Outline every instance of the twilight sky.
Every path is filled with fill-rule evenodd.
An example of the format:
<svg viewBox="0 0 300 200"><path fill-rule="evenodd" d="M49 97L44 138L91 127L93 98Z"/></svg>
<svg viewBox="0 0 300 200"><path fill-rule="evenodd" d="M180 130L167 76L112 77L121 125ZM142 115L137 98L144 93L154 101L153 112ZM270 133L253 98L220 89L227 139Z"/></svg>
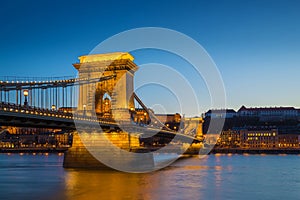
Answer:
<svg viewBox="0 0 300 200"><path fill-rule="evenodd" d="M54 0L49 1L17 0L1 2L0 13L1 26L0 37L0 63L1 69L0 76L56 76L75 75L76 73L71 64L77 62L77 57L88 53L98 44L109 37L126 30L141 27L162 27L176 30L189 36L202 45L210 55L216 64L223 78L227 96L227 107L238 109L241 105L252 106L291 106L300 107L300 12L300 1L294 0L257 0L191 1L100 1L62 1ZM142 54L138 52L134 53L136 63L140 65L150 62L159 62L163 60L163 64L176 65L176 59L170 58L163 53L157 57L146 55L152 51L146 51ZM210 108L209 99L201 101L200 111L205 111ZM141 91L140 96L144 98L145 102L153 106L156 102L151 102L151 96L145 94ZM151 94L157 97L161 95L158 88L156 96L154 90ZM174 112L166 106L167 112ZM199 83L199 87L205 87Z"/></svg>

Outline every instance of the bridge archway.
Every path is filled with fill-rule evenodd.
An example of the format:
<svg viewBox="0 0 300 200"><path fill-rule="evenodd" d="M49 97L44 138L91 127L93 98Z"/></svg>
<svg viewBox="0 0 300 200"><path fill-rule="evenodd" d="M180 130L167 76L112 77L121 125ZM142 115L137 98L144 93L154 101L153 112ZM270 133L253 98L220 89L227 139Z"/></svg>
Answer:
<svg viewBox="0 0 300 200"><path fill-rule="evenodd" d="M96 108L96 113L100 116L104 118L111 118L112 116L112 106L111 104L112 100L111 96L107 93L102 94L104 95L95 96Z"/></svg>

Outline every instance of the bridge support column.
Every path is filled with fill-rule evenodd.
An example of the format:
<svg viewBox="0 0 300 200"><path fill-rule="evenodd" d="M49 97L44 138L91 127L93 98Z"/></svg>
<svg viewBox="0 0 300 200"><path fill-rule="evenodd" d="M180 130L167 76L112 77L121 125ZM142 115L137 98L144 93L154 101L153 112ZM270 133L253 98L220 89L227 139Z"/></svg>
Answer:
<svg viewBox="0 0 300 200"><path fill-rule="evenodd" d="M204 120L202 118L198 118L199 122L198 120L198 125L196 131L196 138L200 140L203 139L203 124Z"/></svg>
<svg viewBox="0 0 300 200"><path fill-rule="evenodd" d="M105 112L101 105L103 103L102 96L107 93L111 98L111 108L112 118L116 121L130 121L130 115L129 110L134 109L134 104L133 91L134 93L133 80L135 71L138 70L138 66L133 62L134 58L129 53L119 52L115 53L101 54L91 55L87 55L79 57L80 63L73 64L75 68L79 71L79 78L84 80L95 79L103 77L115 77L113 78L91 84L80 85L78 107L78 111L90 115L95 111L98 115L103 116Z"/></svg>
<svg viewBox="0 0 300 200"><path fill-rule="evenodd" d="M137 171L151 170L154 169L154 159L152 154L139 154L143 156L136 156L140 149L139 138L138 138L132 134L130 134L123 132L120 133L117 132L113 133L107 133L107 137L113 145L117 146L117 148L107 148L106 143L102 141L96 140L92 142L101 145L96 145L91 148L99 148L101 155L107 161L113 165L111 166L118 166L126 170L123 171L129 171L132 169L137 169ZM90 144L84 144L81 137L86 137L82 135L80 136L76 131L73 136L73 143L72 147L65 152L63 166L65 168L87 168L108 169L112 169L99 161L89 152L89 148L85 146ZM128 152L126 157L122 155L124 155L124 150ZM86 134L87 137L91 137L92 135ZM104 133L95 133L98 134L106 134ZM133 152L129 153L132 149Z"/></svg>
<svg viewBox="0 0 300 200"><path fill-rule="evenodd" d="M85 146L82 142L77 132L76 131L73 135L73 143L72 147L67 150L64 155L63 167L66 168L93 168L110 169L110 168L100 162L87 150Z"/></svg>
<svg viewBox="0 0 300 200"><path fill-rule="evenodd" d="M189 125L192 129L195 128L195 134L194 136L196 140L202 141L203 139L203 128L202 130L203 124L203 118L197 117L193 118L189 118ZM195 155L199 154L199 151L204 147L202 142L198 142L200 143L192 143L186 151L185 154L190 155Z"/></svg>

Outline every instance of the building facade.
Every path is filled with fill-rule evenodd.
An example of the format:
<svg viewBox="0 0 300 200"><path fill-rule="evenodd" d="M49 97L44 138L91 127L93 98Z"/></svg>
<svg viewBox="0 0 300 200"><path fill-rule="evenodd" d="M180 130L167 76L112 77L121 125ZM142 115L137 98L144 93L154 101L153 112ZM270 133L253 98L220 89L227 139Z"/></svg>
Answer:
<svg viewBox="0 0 300 200"><path fill-rule="evenodd" d="M240 147L241 139L240 135L238 130L225 130L227 131L222 131L218 139L217 144L218 147L227 148L233 148Z"/></svg>
<svg viewBox="0 0 300 200"><path fill-rule="evenodd" d="M247 108L244 106L243 106L238 110L237 115L237 116L242 117L258 117L260 121L277 121L291 119L298 119L299 113L299 109L297 109L293 107L279 107L259 108Z"/></svg>
<svg viewBox="0 0 300 200"><path fill-rule="evenodd" d="M243 148L262 149L268 149L277 148L278 146L278 129L242 129L238 132L240 132L241 146Z"/></svg>
<svg viewBox="0 0 300 200"><path fill-rule="evenodd" d="M237 116L237 112L232 109L212 109L214 110L209 110L209 111L205 113L205 117L214 118L232 118L236 116Z"/></svg>
<svg viewBox="0 0 300 200"><path fill-rule="evenodd" d="M299 144L300 135L294 134L283 134L278 136L278 147L281 148L285 149L294 148L298 148L300 147Z"/></svg>

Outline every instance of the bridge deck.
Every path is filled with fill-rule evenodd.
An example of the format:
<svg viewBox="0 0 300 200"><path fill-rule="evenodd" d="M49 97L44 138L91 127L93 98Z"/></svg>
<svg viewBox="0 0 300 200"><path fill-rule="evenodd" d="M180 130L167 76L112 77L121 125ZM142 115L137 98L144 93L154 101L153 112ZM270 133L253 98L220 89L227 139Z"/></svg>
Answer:
<svg viewBox="0 0 300 200"><path fill-rule="evenodd" d="M0 125L9 125L23 127L28 127L32 126L34 127L57 128L68 129L75 130L77 126L77 128L86 128L93 129L101 127L108 127L118 129L124 129L129 132L140 133L146 137L153 136L156 132L157 136L172 137L176 136L186 140L195 140L194 136L185 134L178 132L162 129L157 128L152 126L141 126L125 121L120 121L116 122L111 120L97 117L96 116L92 117L81 115L60 111L56 111L26 106L20 106L12 104L7 104L2 102L0 105Z"/></svg>

